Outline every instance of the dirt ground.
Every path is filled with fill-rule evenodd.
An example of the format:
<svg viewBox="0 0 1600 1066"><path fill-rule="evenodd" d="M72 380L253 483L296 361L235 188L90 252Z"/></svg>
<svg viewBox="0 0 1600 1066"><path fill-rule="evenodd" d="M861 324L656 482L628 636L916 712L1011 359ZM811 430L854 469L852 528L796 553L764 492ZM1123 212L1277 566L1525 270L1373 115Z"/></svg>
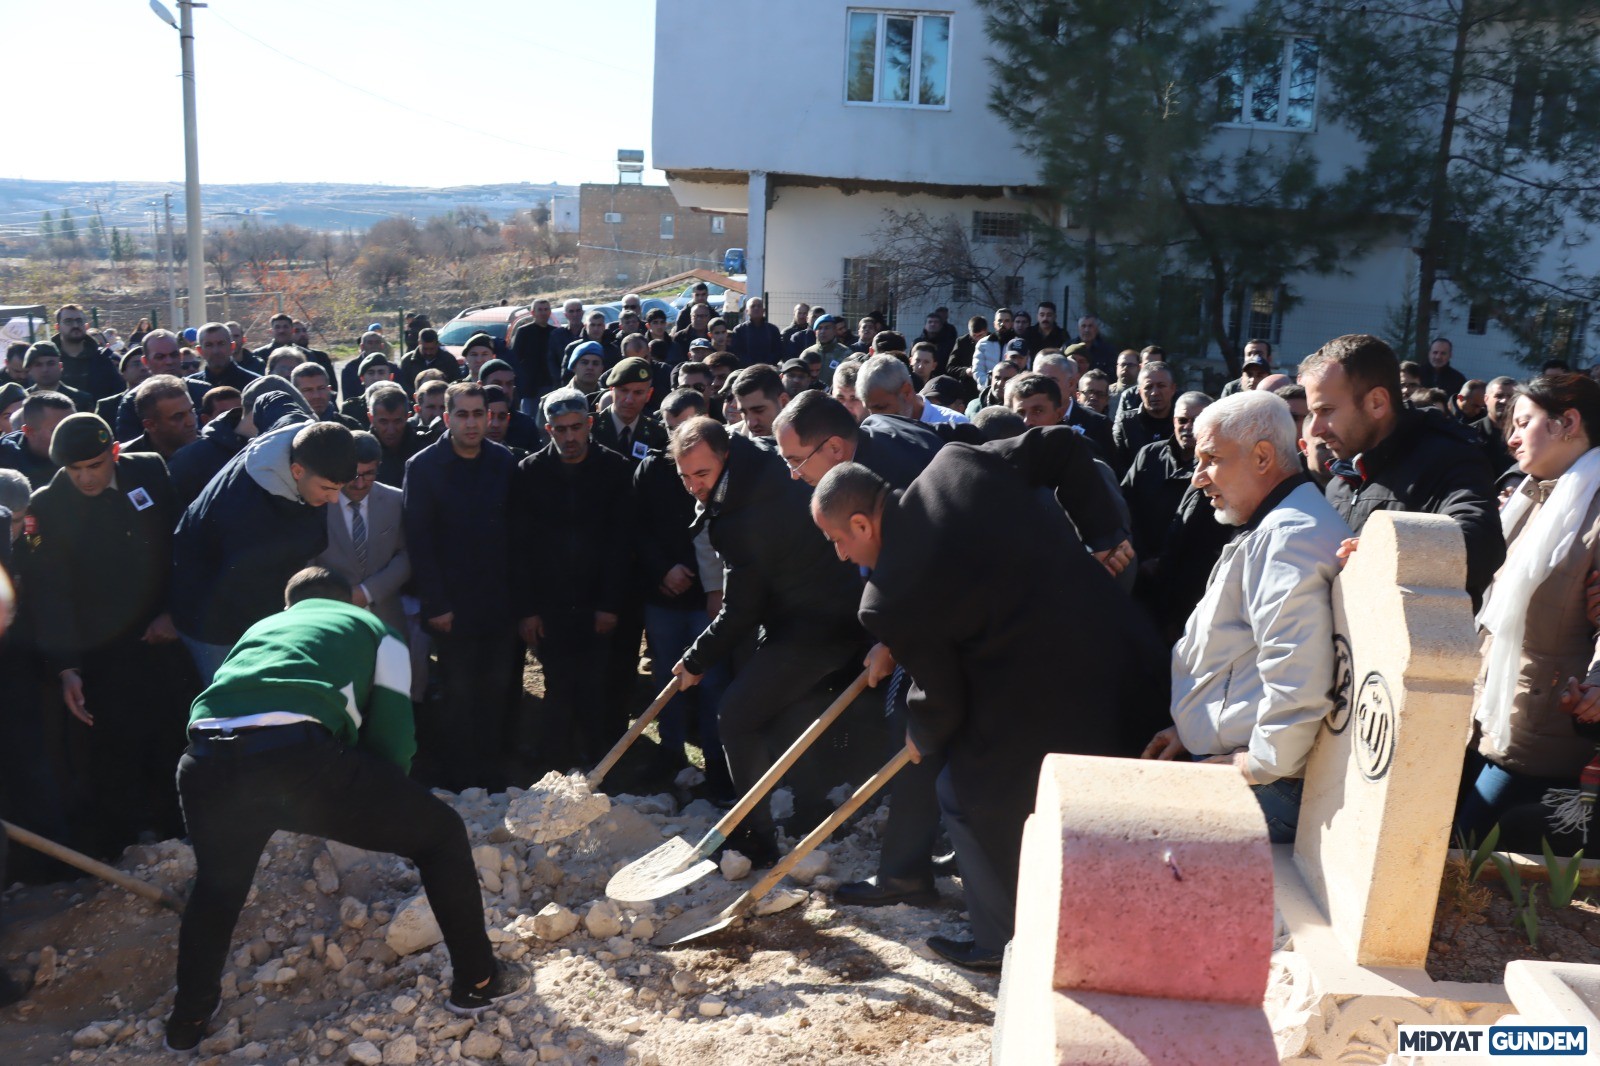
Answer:
<svg viewBox="0 0 1600 1066"><path fill-rule="evenodd" d="M196 1061L294 1066L347 1062L378 1066L457 1062L651 1064L985 1062L998 980L967 973L933 957L923 942L931 934L965 935L958 881L943 878L937 908L836 909L829 895L838 884L874 872L883 808L850 823L786 889L797 904L682 947L658 947L650 938L685 908L734 898L755 879L730 882L718 871L684 893L651 903L595 907L612 872L674 836L695 842L720 812L686 793L607 797L609 810L556 841L532 842L523 815L537 799L561 818L572 786L547 779L524 793L446 795L469 828L496 954L532 966L534 988L472 1024L444 1012L449 960L442 944L419 943L410 931L420 891L415 870L401 860L279 833L270 844L233 940L221 1011ZM16 978L35 984L26 1000L0 1014L0 1064L172 1062L160 1041L171 1000L178 918L99 881L86 881L14 889L5 896L0 961ZM121 868L183 894L194 873L189 847L170 841L128 849ZM541 678L529 676L534 700L542 692Z"/></svg>

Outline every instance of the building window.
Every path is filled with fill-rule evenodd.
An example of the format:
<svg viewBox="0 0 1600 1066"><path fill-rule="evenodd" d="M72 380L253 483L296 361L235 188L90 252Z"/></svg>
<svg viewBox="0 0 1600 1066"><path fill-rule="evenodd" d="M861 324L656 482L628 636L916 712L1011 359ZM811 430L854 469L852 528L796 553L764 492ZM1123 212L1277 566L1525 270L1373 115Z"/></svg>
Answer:
<svg viewBox="0 0 1600 1066"><path fill-rule="evenodd" d="M1486 335L1487 327L1491 317L1489 304L1474 302L1469 309L1467 327L1467 332L1472 335Z"/></svg>
<svg viewBox="0 0 1600 1066"><path fill-rule="evenodd" d="M1576 108L1594 108L1589 90L1578 91L1569 72L1557 70L1542 72L1531 64L1523 64L1515 71L1507 111L1506 143L1508 147L1523 149L1536 148L1548 153L1579 148L1573 142L1579 129L1593 126Z"/></svg>
<svg viewBox="0 0 1600 1066"><path fill-rule="evenodd" d="M857 9L848 13L847 31L846 96L847 103L942 108L947 106L951 17L947 15Z"/></svg>
<svg viewBox="0 0 1600 1066"><path fill-rule="evenodd" d="M725 233L725 216L711 216L711 233L720 235Z"/></svg>
<svg viewBox="0 0 1600 1066"><path fill-rule="evenodd" d="M662 214L660 217L660 239L665 240L670 240L674 238L674 216L669 214Z"/></svg>
<svg viewBox="0 0 1600 1066"><path fill-rule="evenodd" d="M1277 286L1259 286L1246 290L1235 310L1233 325L1233 334L1240 345L1248 338L1262 338L1274 345L1281 344L1283 312L1282 289Z"/></svg>
<svg viewBox="0 0 1600 1066"><path fill-rule="evenodd" d="M1024 278L1020 276L1007 276L1004 280L1004 291L1003 302L1006 306L1017 308L1025 305L1024 294Z"/></svg>
<svg viewBox="0 0 1600 1066"><path fill-rule="evenodd" d="M843 316L852 323L872 311L882 312L888 320L886 324L893 329L896 312L892 295L890 264L863 258L850 258L843 261L842 282L840 288Z"/></svg>
<svg viewBox="0 0 1600 1066"><path fill-rule="evenodd" d="M623 214L615 212L606 212L602 220L607 224L621 224L623 221Z"/></svg>
<svg viewBox="0 0 1600 1066"><path fill-rule="evenodd" d="M964 304L972 301L972 291L970 279L964 278L959 278L952 281L950 296L952 303L959 304Z"/></svg>
<svg viewBox="0 0 1600 1066"><path fill-rule="evenodd" d="M1294 130L1309 130L1315 127L1319 52L1319 44L1314 38L1292 37L1263 43L1246 43L1242 38L1236 43L1236 57L1218 82L1218 122L1227 125Z"/></svg>
<svg viewBox="0 0 1600 1066"><path fill-rule="evenodd" d="M1015 240L1022 237L1025 217L1020 213L977 211L973 211L972 240L981 242Z"/></svg>

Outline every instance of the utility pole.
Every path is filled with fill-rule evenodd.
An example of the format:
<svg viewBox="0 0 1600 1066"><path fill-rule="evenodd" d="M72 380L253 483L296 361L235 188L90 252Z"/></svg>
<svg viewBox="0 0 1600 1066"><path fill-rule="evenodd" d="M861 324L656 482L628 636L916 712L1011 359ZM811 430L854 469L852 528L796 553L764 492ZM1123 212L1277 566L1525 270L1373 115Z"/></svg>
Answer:
<svg viewBox="0 0 1600 1066"><path fill-rule="evenodd" d="M182 325L178 311L175 275L175 249L172 216L172 196L167 192L164 196L165 212L165 251L167 282L169 292L170 314L170 328L175 332L181 331Z"/></svg>
<svg viewBox="0 0 1600 1066"><path fill-rule="evenodd" d="M180 11L180 32L185 136L187 253L189 280L189 324L197 327L206 321L205 264L198 153L194 48L193 8L208 6L187 0L177 0Z"/></svg>

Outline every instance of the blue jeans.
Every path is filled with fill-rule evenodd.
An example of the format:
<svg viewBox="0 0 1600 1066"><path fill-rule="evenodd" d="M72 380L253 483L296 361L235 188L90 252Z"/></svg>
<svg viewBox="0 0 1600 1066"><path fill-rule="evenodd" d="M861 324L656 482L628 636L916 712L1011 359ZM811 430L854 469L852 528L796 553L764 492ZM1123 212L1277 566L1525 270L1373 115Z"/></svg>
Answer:
<svg viewBox="0 0 1600 1066"><path fill-rule="evenodd" d="M233 646L204 643L180 633L180 637L194 661L198 672L202 689L211 685L219 668Z"/></svg>
<svg viewBox="0 0 1600 1066"><path fill-rule="evenodd" d="M1269 832L1269 841L1274 844L1294 843L1303 790L1303 778L1284 778L1270 783L1251 786L1252 791L1263 811Z"/></svg>
<svg viewBox="0 0 1600 1066"><path fill-rule="evenodd" d="M722 763L718 725L718 710L722 694L728 683L727 666L720 664L709 669L695 689L675 695L658 717L663 749L676 759L682 757L684 744L688 736L688 705L694 704L700 742L705 752L708 771L713 762ZM710 622L705 609L682 610L646 603L644 617L654 683L658 691L671 681L673 666Z"/></svg>

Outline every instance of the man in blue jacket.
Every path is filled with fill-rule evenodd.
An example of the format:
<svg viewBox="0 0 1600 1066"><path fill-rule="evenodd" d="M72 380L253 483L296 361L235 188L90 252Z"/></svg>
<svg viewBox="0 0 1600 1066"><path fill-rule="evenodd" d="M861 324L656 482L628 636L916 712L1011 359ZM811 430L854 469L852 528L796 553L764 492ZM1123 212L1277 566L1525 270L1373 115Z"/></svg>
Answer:
<svg viewBox="0 0 1600 1066"><path fill-rule="evenodd" d="M288 579L327 547L327 526L321 507L338 499L343 485L355 477L355 443L349 429L334 423L317 422L307 425L288 425L264 435L231 459L188 507L179 523L174 543L175 564L170 607L176 628L193 656L203 684L209 684L233 643L254 623L280 609L282 590Z"/></svg>

